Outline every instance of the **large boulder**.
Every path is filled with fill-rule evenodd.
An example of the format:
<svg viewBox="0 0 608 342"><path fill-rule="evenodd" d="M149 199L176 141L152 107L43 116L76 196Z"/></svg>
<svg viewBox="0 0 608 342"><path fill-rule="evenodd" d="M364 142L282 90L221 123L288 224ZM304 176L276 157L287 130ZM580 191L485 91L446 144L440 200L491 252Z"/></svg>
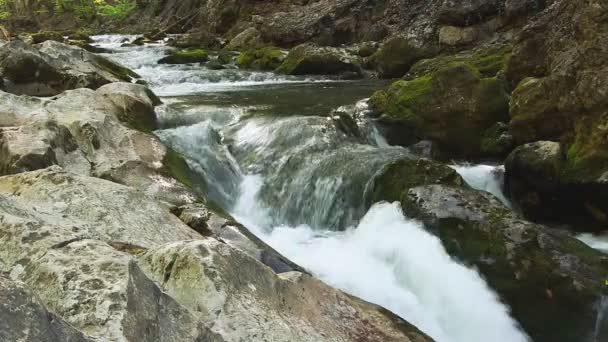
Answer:
<svg viewBox="0 0 608 342"><path fill-rule="evenodd" d="M542 141L521 145L511 153L505 162L506 172L506 185L512 199L526 217L531 219L552 222L564 222L571 223L573 228L585 231L605 228L608 223L608 188L606 182L581 182L579 178L573 179L571 167L568 162L568 154L559 142Z"/></svg>
<svg viewBox="0 0 608 342"><path fill-rule="evenodd" d="M99 179L74 175L54 167L47 169L0 178L0 203L1 211L0 236L3 246L0 257L3 272L7 272L13 279L25 282L53 312L92 338L110 341L125 341L143 337L147 340L195 340L197 336L203 334L201 325L188 311L177 304L146 277L135 263L131 254L159 244L182 239L196 239L202 237L182 223L163 206L135 189Z"/></svg>
<svg viewBox="0 0 608 342"><path fill-rule="evenodd" d="M203 236L183 223L165 206L138 190L100 179L71 174L55 166L47 169L0 177L0 241L4 247L0 251L0 269L14 280L25 282L49 309L91 339L124 342L143 338L147 341L252 341L275 340L308 341L315 339L375 341L379 339L391 341L432 341L422 332L383 309L345 294L313 278L294 265L284 263L281 269L268 267L270 258L262 262L261 242L248 241L244 234L232 231L218 218L202 218L210 229L216 230L221 237ZM180 217L196 226L194 207L180 209Z"/></svg>
<svg viewBox="0 0 608 342"><path fill-rule="evenodd" d="M599 252L590 248L567 233L523 220L489 194L464 188L436 185L431 185L410 189L403 203L405 213L409 216L423 221L428 229L439 237L449 254L461 261L476 268L511 308L513 317L517 319L533 340L539 342L577 342L583 340L604 340L608 338L608 321L603 314L604 308L601 304L608 291L604 283L608 273L608 260Z"/></svg>
<svg viewBox="0 0 608 342"><path fill-rule="evenodd" d="M183 158L164 146L156 137L146 133L156 128L156 116L153 109L159 99L142 85L124 83L112 83L95 90L81 89L66 92L52 99L43 99L0 93L0 97L6 100L0 107L0 112L13 113L14 118L6 117L6 127L0 128L0 174L10 174L58 165L73 172L104 178L137 187L160 199L179 205L193 201L194 197L187 186L200 190L205 181L196 177Z"/></svg>
<svg viewBox="0 0 608 342"><path fill-rule="evenodd" d="M368 304L334 289L309 275L294 271L278 274L238 250L212 239L200 241L173 243L149 250L138 259L150 277L163 284L164 291L211 325L211 331L221 334L225 341L255 340L300 341L322 340L349 341L430 341L430 339L410 325L378 307Z"/></svg>
<svg viewBox="0 0 608 342"><path fill-rule="evenodd" d="M291 50L284 61L277 70L279 72L292 75L315 74L324 74L359 73L360 69L357 57L350 54L345 50L329 47L321 47L311 44L304 44L296 47Z"/></svg>
<svg viewBox="0 0 608 342"><path fill-rule="evenodd" d="M48 41L36 46L31 46L19 41L12 41L0 47L0 73L5 77L4 88L6 92L36 96L49 96L56 95L68 89L85 88L95 89L105 84L113 82L130 81L138 76L135 73L103 57L90 53L83 49L53 41Z"/></svg>
<svg viewBox="0 0 608 342"><path fill-rule="evenodd" d="M412 80L401 80L393 83L387 91L380 91L371 96L370 103L386 133L389 142L407 145L423 139L430 139L438 143L440 148L450 154L458 156L474 157L482 155L482 142L487 130L498 122L508 121L509 97L504 82L498 77L484 77L475 66L467 63L455 62Z"/></svg>
<svg viewBox="0 0 608 342"><path fill-rule="evenodd" d="M569 0L559 0L554 2L521 32L515 44L512 57L509 63L506 74L511 85L516 87L512 97L510 130L518 144L547 140L560 142L564 157L560 178L561 191L555 193L559 202L569 203L574 209L584 203L588 203L587 218L605 226L608 211L594 195L601 193L608 177L607 129L608 107L608 80L604 77L608 55L608 33L604 20L608 7L599 1L584 2ZM569 196L578 192L589 197ZM557 207L553 210L559 214L561 210Z"/></svg>
<svg viewBox="0 0 608 342"><path fill-rule="evenodd" d="M383 43L381 47L370 58L370 62L381 78L397 78L402 76L407 73L414 64L421 59L431 57L433 53L427 49L418 46L408 38L401 36L394 36Z"/></svg>

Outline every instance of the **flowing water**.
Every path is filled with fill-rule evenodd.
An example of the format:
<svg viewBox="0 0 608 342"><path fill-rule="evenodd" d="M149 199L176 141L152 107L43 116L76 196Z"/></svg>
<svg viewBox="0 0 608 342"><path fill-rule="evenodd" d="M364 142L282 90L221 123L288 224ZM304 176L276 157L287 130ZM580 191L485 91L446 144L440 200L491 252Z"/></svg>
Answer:
<svg viewBox="0 0 608 342"><path fill-rule="evenodd" d="M386 164L410 155L404 148L388 146L372 125L364 119L365 103L360 101L384 83L371 81L344 82L318 77L295 77L244 71L231 67L224 70L210 70L198 65L172 66L155 64L168 49L163 44L131 48L120 48L124 36L98 36L96 44L115 51L109 57L134 69L166 103L157 110L163 129L155 133L166 143L186 156L191 167L206 179L209 196L226 208L255 234L295 262L305 267L327 283L387 308L414 324L440 342L515 342L528 340L499 299L475 270L469 269L449 257L438 238L428 233L421 224L404 216L397 203L377 203L368 210L367 190L375 174ZM492 193L508 204L501 190L500 167L454 165L470 185ZM361 130L353 129L343 117L344 113L354 114Z"/></svg>

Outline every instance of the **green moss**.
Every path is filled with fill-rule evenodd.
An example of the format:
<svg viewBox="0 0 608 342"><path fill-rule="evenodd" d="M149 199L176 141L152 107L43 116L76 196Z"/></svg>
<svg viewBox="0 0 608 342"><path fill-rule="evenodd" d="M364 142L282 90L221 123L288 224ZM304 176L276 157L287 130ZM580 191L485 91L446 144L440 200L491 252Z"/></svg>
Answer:
<svg viewBox="0 0 608 342"><path fill-rule="evenodd" d="M171 148L167 147L167 152L162 162L163 164L163 171L166 175L171 177L175 179L187 187L194 190L200 187L200 184L197 183L197 176L195 172L191 170L186 160L178 153Z"/></svg>
<svg viewBox="0 0 608 342"><path fill-rule="evenodd" d="M431 105L433 101L433 77L429 75L409 81L398 81L392 84L388 91L388 98L386 106L386 110L382 116L385 121L398 121L402 123L408 123L412 125L418 124L420 120L418 113L424 112L424 108Z"/></svg>
<svg viewBox="0 0 608 342"><path fill-rule="evenodd" d="M514 149L514 143L512 137L509 133L509 129L507 124L500 122L494 125L485 131L482 137L481 144L481 152L484 156L493 157L505 157Z"/></svg>
<svg viewBox="0 0 608 342"><path fill-rule="evenodd" d="M447 67L451 64L460 63L466 64L477 71L483 77L493 77L505 70L511 54L511 45L499 45L480 48L476 50L453 55L444 55L429 59L425 59L418 62L412 67L408 74L408 78L413 78L438 71Z"/></svg>
<svg viewBox="0 0 608 342"><path fill-rule="evenodd" d="M240 68L249 69L271 71L276 69L280 66L284 59L284 53L280 49L272 47L267 47L259 49L252 49L241 53L237 60L237 64Z"/></svg>
<svg viewBox="0 0 608 342"><path fill-rule="evenodd" d="M378 72L380 77L385 78L393 78L400 77L407 73L412 65L421 59L429 56L431 52L416 47L406 38L397 36L390 39L383 44L370 58L371 63Z"/></svg>
<svg viewBox="0 0 608 342"><path fill-rule="evenodd" d="M387 165L374 179L374 185L371 197L372 203L383 201L393 202L398 201L404 203L404 197L410 189L419 186L433 184L442 184L459 186L463 184L463 181L456 171L448 166L434 161L425 159L402 159Z"/></svg>
<svg viewBox="0 0 608 342"><path fill-rule="evenodd" d="M177 51L170 55L159 60L158 64L179 64L202 63L208 61L208 54L205 50L201 49L191 49L189 50Z"/></svg>

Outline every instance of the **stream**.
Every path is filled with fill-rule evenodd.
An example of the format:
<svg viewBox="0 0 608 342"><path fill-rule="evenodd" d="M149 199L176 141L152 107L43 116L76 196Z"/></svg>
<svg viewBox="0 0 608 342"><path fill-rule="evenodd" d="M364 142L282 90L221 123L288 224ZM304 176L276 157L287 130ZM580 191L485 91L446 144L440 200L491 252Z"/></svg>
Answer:
<svg viewBox="0 0 608 342"><path fill-rule="evenodd" d="M210 70L198 65L160 65L156 63L169 48L161 44L152 44L139 47L120 47L126 36L108 35L95 37L96 45L113 50L108 57L132 69L143 77L165 103L156 110L163 129L156 132L160 139L186 157L190 166L204 179L208 196L233 214L235 218L267 243L329 284L366 300L388 308L440 342L516 342L529 340L499 298L478 273L454 260L447 254L439 239L427 232L421 224L404 216L398 203L377 203L367 210L366 189L375 173L385 165L407 155L407 149L388 145L373 126L363 118L366 107L363 99L387 83L382 81L339 81L322 77L297 77L239 70L233 67L222 70ZM454 164L455 168L471 186L492 193L504 203L510 205L502 191L502 166ZM342 111L358 117L363 136L335 128L333 121Z"/></svg>

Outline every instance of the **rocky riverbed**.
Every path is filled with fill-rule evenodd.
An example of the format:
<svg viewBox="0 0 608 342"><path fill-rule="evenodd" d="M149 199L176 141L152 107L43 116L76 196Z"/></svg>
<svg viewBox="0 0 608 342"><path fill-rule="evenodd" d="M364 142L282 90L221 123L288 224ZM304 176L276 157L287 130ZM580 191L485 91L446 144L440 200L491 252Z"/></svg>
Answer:
<svg viewBox="0 0 608 342"><path fill-rule="evenodd" d="M37 20L9 18L0 36L0 318L0 340L15 341L478 341L598 342L608 339L606 228L605 98L606 6L600 2L548 1L323 1L272 2L194 1L137 4L124 19L91 21L85 30L50 31L53 20L30 3L15 7L15 13L31 8ZM95 36L89 33L117 29L145 34ZM24 33L37 25L39 33Z"/></svg>

